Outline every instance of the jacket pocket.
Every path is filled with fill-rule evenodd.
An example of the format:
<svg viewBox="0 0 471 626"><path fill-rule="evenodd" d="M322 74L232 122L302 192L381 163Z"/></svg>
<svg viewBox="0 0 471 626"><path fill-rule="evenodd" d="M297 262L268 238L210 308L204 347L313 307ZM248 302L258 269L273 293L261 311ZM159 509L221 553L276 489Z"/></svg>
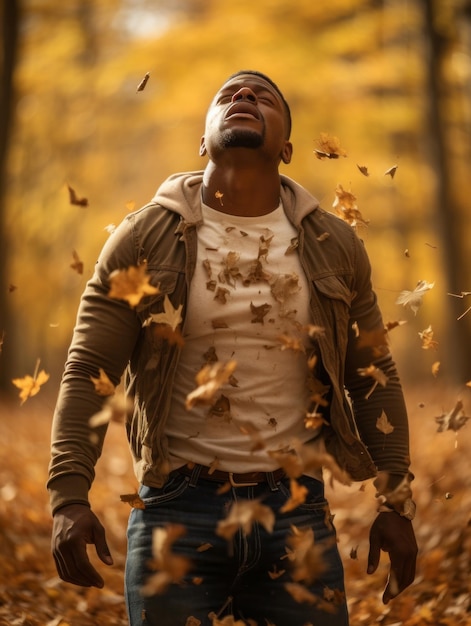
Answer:
<svg viewBox="0 0 471 626"><path fill-rule="evenodd" d="M315 279L313 281L315 288L320 294L332 300L339 301L350 307L353 297L352 293L345 284L338 276L333 275Z"/></svg>

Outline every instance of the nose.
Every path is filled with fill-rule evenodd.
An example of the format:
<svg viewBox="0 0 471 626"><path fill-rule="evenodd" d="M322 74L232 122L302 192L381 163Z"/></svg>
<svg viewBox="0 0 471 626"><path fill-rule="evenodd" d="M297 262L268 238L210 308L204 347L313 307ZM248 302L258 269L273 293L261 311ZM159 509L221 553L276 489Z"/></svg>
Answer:
<svg viewBox="0 0 471 626"><path fill-rule="evenodd" d="M232 97L232 103L241 100L248 100L249 102L256 103L257 101L257 97L255 93L248 87L244 86L234 93Z"/></svg>

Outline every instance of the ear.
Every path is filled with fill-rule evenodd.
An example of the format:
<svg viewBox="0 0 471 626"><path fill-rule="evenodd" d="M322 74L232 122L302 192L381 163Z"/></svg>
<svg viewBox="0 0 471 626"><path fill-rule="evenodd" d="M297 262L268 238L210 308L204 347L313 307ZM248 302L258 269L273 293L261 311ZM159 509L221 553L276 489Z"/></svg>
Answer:
<svg viewBox="0 0 471 626"><path fill-rule="evenodd" d="M290 141L286 141L282 151L281 153L281 157L282 161L286 164L290 164L292 156L293 152L293 147L291 142Z"/></svg>
<svg viewBox="0 0 471 626"><path fill-rule="evenodd" d="M202 136L201 139L199 153L200 156L205 156L206 154L206 150L204 136Z"/></svg>

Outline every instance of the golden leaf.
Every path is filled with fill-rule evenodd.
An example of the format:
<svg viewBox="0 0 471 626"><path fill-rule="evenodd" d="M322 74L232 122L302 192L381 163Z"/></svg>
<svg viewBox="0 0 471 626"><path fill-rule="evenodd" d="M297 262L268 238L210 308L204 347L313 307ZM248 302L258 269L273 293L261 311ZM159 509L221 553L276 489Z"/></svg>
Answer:
<svg viewBox="0 0 471 626"><path fill-rule="evenodd" d="M235 360L231 360L226 363L216 362L211 364L207 364L197 373L196 378L197 388L188 394L186 399L185 406L187 410L191 409L194 405L199 403L208 404L212 402L215 395L222 385L226 383L235 370L237 363Z"/></svg>
<svg viewBox="0 0 471 626"><path fill-rule="evenodd" d="M280 509L280 513L285 513L293 510L305 502L308 493L308 489L304 486L299 484L295 479L290 479L290 497Z"/></svg>
<svg viewBox="0 0 471 626"><path fill-rule="evenodd" d="M173 545L176 541L186 533L185 527L180 524L168 524L167 526L154 528L152 539L152 550L153 558L150 564L152 569L158 572L151 576L141 588L141 592L147 596L164 593L170 584L175 583L180 583L185 575L189 570L191 566L190 560L172 551Z"/></svg>
<svg viewBox="0 0 471 626"><path fill-rule="evenodd" d="M357 368L357 372L362 376L368 376L374 378L375 382L371 390L366 394L365 398L368 399L371 395L378 384L381 384L382 386L386 386L388 379L386 375L383 371L372 364L365 368Z"/></svg>
<svg viewBox="0 0 471 626"><path fill-rule="evenodd" d="M149 72L147 72L142 79L138 85L136 91L136 93L140 92L144 90L146 86L150 76Z"/></svg>
<svg viewBox="0 0 471 626"><path fill-rule="evenodd" d="M435 420L438 424L437 432L442 432L449 430L456 432L463 427L470 418L464 414L463 405L462 401L458 400L452 410L435 418Z"/></svg>
<svg viewBox="0 0 471 626"><path fill-rule="evenodd" d="M144 262L138 266L130 266L129 268L121 270L115 270L109 275L110 283L110 289L108 293L109 297L127 301L131 307L137 306L143 297L147 295L154 295L159 293L159 289L149 284L150 277L146 273L148 263Z"/></svg>
<svg viewBox="0 0 471 626"><path fill-rule="evenodd" d="M320 138L317 142L319 148L314 150L317 158L321 159L325 158L332 159L336 159L341 156L346 157L347 155L346 151L340 146L340 142L338 138L334 136L332 136L325 132L320 132Z"/></svg>
<svg viewBox="0 0 471 626"><path fill-rule="evenodd" d="M369 220L364 219L356 204L356 197L354 194L343 189L342 185L339 184L335 191L335 198L332 205L336 210L337 215L342 219L348 223L355 229L359 223L367 227Z"/></svg>
<svg viewBox="0 0 471 626"><path fill-rule="evenodd" d="M96 413L91 417L89 419L89 425L92 429L112 422L123 423L132 411L133 407L133 403L130 397L125 396L123 393L122 393L108 397L103 406L102 410Z"/></svg>
<svg viewBox="0 0 471 626"><path fill-rule="evenodd" d="M90 378L94 384L95 390L98 395L105 396L109 396L113 395L115 391L115 387L108 377L104 370L101 368L99 368L99 377L97 378L90 376Z"/></svg>
<svg viewBox="0 0 471 626"><path fill-rule="evenodd" d="M359 170L364 176L368 177L369 175L368 168L365 166L361 166L357 164L357 166Z"/></svg>
<svg viewBox="0 0 471 626"><path fill-rule="evenodd" d="M392 177L390 178L393 179L395 175L398 165L393 165L384 172L384 175L388 175Z"/></svg>
<svg viewBox="0 0 471 626"><path fill-rule="evenodd" d="M50 375L43 370L39 371L38 372L40 360L39 358L36 363L35 371L33 376L27 375L22 378L16 378L11 381L20 391L19 396L21 400L21 406L29 398L35 396L40 390L41 386L47 382Z"/></svg>
<svg viewBox="0 0 471 626"><path fill-rule="evenodd" d="M68 190L69 194L69 201L71 205L74 205L83 207L87 207L88 205L88 199L84 197L78 197L74 189L69 185L67 185Z"/></svg>
<svg viewBox="0 0 471 626"><path fill-rule="evenodd" d="M144 501L140 497L137 492L132 494L125 494L119 496L121 501L130 504L131 508L135 508L143 510L145 509L145 505Z"/></svg>
<svg viewBox="0 0 471 626"><path fill-rule="evenodd" d="M441 362L437 361L433 363L432 366L431 370L434 377L437 377L439 372L440 367L440 363Z"/></svg>
<svg viewBox="0 0 471 626"><path fill-rule="evenodd" d="M422 349L437 349L439 343L433 339L433 330L430 324L426 329L418 333L422 341Z"/></svg>
<svg viewBox="0 0 471 626"><path fill-rule="evenodd" d="M230 541L239 528L248 536L252 530L253 523L258 522L271 534L275 521L275 515L271 508L263 504L258 500L247 500L241 499L233 503L226 518L218 522L216 530L216 534Z"/></svg>

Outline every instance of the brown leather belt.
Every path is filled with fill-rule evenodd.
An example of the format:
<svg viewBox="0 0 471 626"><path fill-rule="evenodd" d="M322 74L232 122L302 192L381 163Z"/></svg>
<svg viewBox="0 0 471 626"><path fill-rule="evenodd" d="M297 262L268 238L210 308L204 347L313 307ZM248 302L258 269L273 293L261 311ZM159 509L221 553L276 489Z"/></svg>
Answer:
<svg viewBox="0 0 471 626"><path fill-rule="evenodd" d="M270 474L275 482L281 480L285 475L285 471L281 468L277 469L272 472L258 472L238 473L228 472L210 468L205 466L197 465L191 467L185 465L175 470L187 476L192 476L195 469L200 469L196 477L206 480L222 483L230 483L231 486L236 487L254 486L260 483L267 482Z"/></svg>

